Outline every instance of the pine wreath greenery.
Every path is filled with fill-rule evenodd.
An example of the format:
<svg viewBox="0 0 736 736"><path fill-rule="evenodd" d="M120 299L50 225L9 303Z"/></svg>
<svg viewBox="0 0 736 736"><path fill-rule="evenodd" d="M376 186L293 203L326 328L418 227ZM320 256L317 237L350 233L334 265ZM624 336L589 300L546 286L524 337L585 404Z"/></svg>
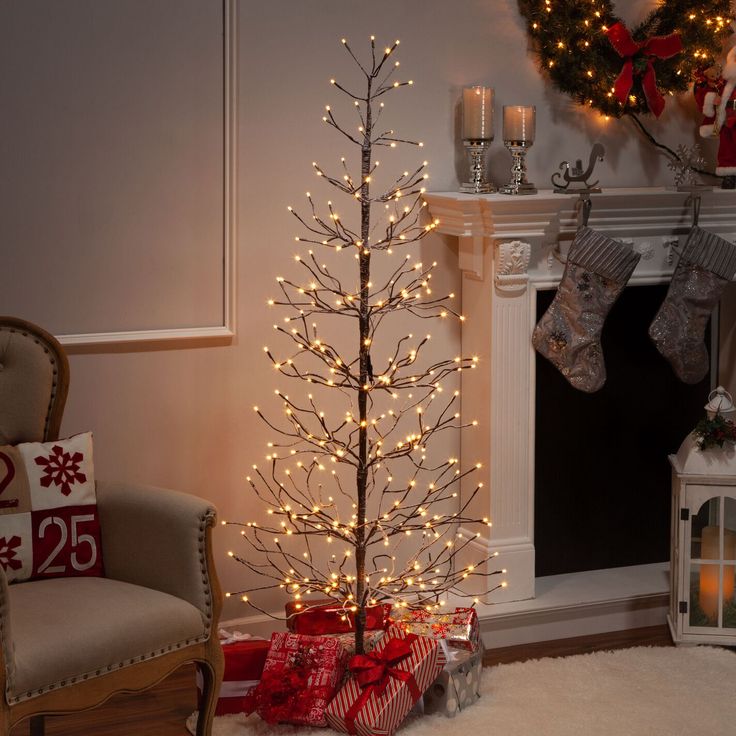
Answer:
<svg viewBox="0 0 736 736"><path fill-rule="evenodd" d="M624 21L616 15L613 3L608 0L518 0L520 10L527 22L527 29L538 57L540 66L559 90L568 94L578 103L594 108L606 116L618 118L625 114L657 113L649 104L642 85L650 61L656 77L656 87L664 98L687 90L698 70L709 67L720 57L724 38L732 33L730 0L665 0L636 27L629 29L634 42L643 43L653 38L677 34L682 47L680 51L669 58L656 58L645 45L629 59L633 62L633 83L623 105L614 92L614 87L625 62L609 38L610 29Z"/></svg>
<svg viewBox="0 0 736 736"><path fill-rule="evenodd" d="M691 626L706 627L713 627L717 626L717 617L710 616L704 612L700 604L698 591L692 591L690 598L690 608L689 623ZM736 629L736 605L733 600L725 600L723 603L723 615L722 626L726 629Z"/></svg>
<svg viewBox="0 0 736 736"><path fill-rule="evenodd" d="M711 419L705 418L699 421L692 433L696 439L699 448L702 452L713 447L718 447L722 449L725 443L736 444L736 425L730 420L726 419L718 413Z"/></svg>

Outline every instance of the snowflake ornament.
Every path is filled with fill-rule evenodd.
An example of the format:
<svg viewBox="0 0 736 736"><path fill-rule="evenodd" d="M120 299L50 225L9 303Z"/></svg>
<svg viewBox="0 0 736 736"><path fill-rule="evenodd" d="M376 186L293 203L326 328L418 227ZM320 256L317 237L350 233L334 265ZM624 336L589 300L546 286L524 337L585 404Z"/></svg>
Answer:
<svg viewBox="0 0 736 736"><path fill-rule="evenodd" d="M701 169L705 164L705 159L703 158L699 144L695 144L692 146L687 146L680 144L676 150L676 158L671 159L667 164L669 169L674 172L675 185L679 187L684 185L689 186L696 186L698 183L697 176L698 174L697 169Z"/></svg>

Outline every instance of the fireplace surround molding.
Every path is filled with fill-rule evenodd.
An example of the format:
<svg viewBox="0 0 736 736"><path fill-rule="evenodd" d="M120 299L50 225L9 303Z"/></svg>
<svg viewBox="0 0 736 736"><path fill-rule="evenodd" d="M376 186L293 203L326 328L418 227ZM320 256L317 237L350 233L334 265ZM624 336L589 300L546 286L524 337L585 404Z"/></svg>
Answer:
<svg viewBox="0 0 736 736"><path fill-rule="evenodd" d="M488 570L505 569L503 588L497 590L498 576L490 576L483 603L499 603L529 599L535 597L534 502L534 451L537 428L535 424L535 357L530 337L536 321L537 291L556 288L562 276L564 257L576 233L579 198L574 194L555 194L549 190L525 196L495 194L425 193L431 216L439 221L437 232L458 238L458 265L462 273L463 353L479 356L481 369L462 373L461 393L464 417L478 420L478 428L461 436L461 463L464 470L482 462L481 477L471 473L460 493L467 497L481 481L484 485L473 501L473 515L492 518L491 536L476 538L476 552L495 554ZM593 196L589 227L610 237L630 244L642 257L629 284L640 285L667 282L672 273L677 249L692 225L693 209L689 193L662 188L609 189ZM718 189L702 192L699 225L732 241L736 240L736 192Z"/></svg>

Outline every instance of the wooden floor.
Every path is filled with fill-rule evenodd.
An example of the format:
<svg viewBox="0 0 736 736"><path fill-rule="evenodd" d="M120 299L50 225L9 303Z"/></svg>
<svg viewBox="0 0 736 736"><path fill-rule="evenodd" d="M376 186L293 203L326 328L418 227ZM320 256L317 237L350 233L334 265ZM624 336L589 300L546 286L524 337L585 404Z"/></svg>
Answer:
<svg viewBox="0 0 736 736"><path fill-rule="evenodd" d="M193 668L189 666L180 669L157 687L141 695L117 697L97 709L81 714L48 718L46 724L46 736L186 736L185 720L195 707L196 694ZM487 650L484 657L484 665L489 666L545 657L555 657L636 646L673 646L667 627L663 625L619 632ZM11 736L29 736L29 726L25 722L11 731Z"/></svg>

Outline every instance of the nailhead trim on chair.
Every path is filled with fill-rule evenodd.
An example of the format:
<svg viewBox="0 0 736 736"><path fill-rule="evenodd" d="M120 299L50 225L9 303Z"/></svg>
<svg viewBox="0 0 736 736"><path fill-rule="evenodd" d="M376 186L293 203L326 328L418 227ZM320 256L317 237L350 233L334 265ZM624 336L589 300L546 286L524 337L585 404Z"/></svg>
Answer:
<svg viewBox="0 0 736 736"><path fill-rule="evenodd" d="M202 577L202 581L205 587L205 633L199 637L182 641L140 656L136 658L109 665L103 668L51 684L43 688L26 692L18 696L11 695L12 684L10 672L7 673L6 686L6 697L8 704L12 705L36 696L44 694L56 689L111 672L136 663L145 661L186 646L207 641L211 635L212 627L212 596L209 576L206 564L206 551L205 547L206 533L206 528L215 517L215 513L210 511L200 518L198 545ZM0 633L2 637L6 667L10 661L5 646L3 624L6 613L6 600L0 600Z"/></svg>
<svg viewBox="0 0 736 736"><path fill-rule="evenodd" d="M26 337L30 337L37 344L41 346L48 357L53 368L53 375L50 399L46 414L46 418L44 426L44 439L47 435L48 429L53 407L57 396L58 380L58 364L55 353L44 343L35 336L26 331L20 330L13 327L0 327L0 331L7 331L11 333L18 333Z"/></svg>
<svg viewBox="0 0 736 736"><path fill-rule="evenodd" d="M45 687L29 691L18 696L13 696L6 690L6 697L9 705L13 705L23 701L81 681L91 679L128 666L154 658L166 652L162 650L154 651L138 657L123 661L92 671L51 684ZM173 651L192 644L201 643L208 639L207 634L196 638L178 642L167 647L165 651Z"/></svg>

